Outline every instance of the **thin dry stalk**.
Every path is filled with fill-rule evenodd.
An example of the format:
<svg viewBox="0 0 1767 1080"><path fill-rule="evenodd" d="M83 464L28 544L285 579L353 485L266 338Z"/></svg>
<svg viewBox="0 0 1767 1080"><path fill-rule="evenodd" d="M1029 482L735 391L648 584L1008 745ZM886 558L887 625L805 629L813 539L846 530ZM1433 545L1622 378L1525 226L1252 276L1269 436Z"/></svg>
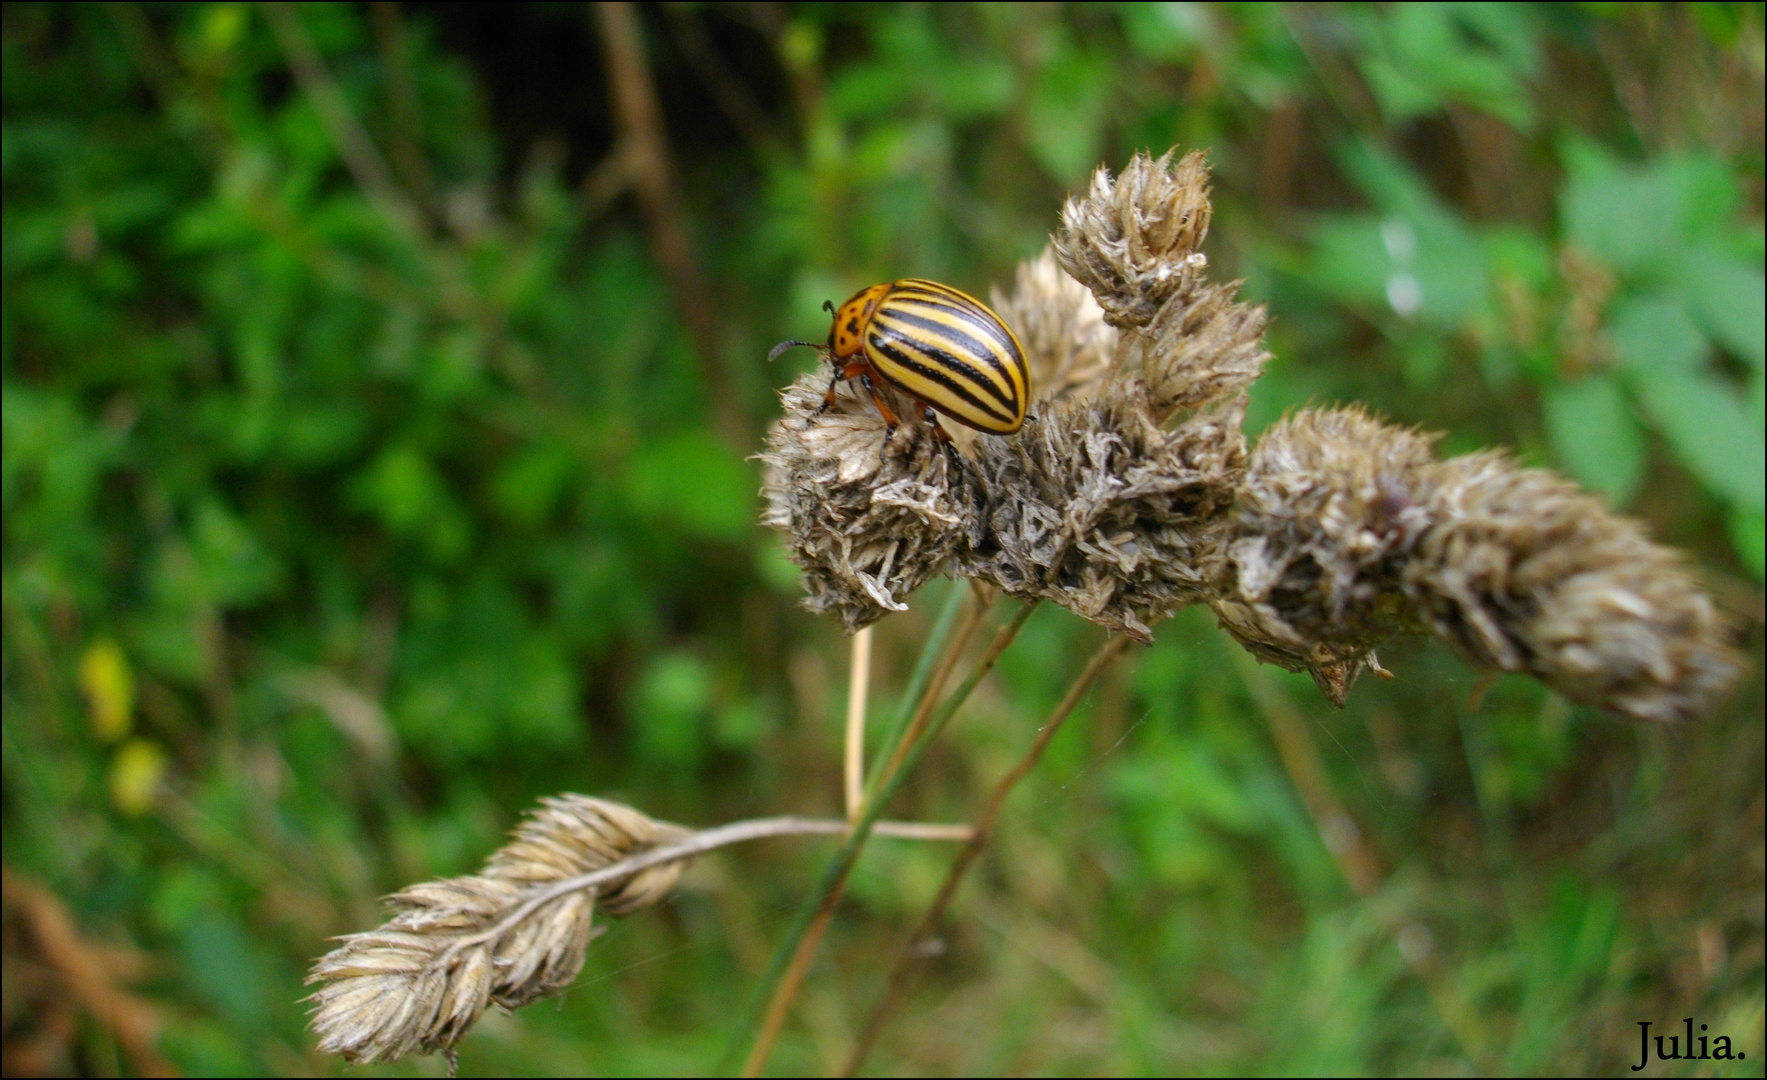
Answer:
<svg viewBox="0 0 1767 1080"><path fill-rule="evenodd" d="M326 67L317 48L293 6L284 2L267 2L260 7L301 88L312 103L328 136L357 184L385 215L407 229L420 219L415 207L397 186L383 158Z"/></svg>
<svg viewBox="0 0 1767 1080"><path fill-rule="evenodd" d="M852 641L848 703L845 736L844 768L845 808L848 819L856 817L863 798L863 755L867 697L869 685L872 636L871 627L866 627L854 635Z"/></svg>
<svg viewBox="0 0 1767 1080"><path fill-rule="evenodd" d="M721 434L742 446L748 439L747 425L729 388L720 356L720 326L715 305L692 246L662 113L634 5L624 2L604 2L595 4L595 24L601 39L621 148L616 151L643 217L653 255L665 275L676 309L692 337L700 363L700 370Z"/></svg>
<svg viewBox="0 0 1767 1080"><path fill-rule="evenodd" d="M928 747L1017 636L1035 608L1035 603L1024 605L1013 620L999 630L989 648L962 683L938 709L925 726L925 732L909 749L897 771L880 779L877 790L853 825L846 842L827 866L819 883L814 907L805 909L782 941L762 985L770 987L754 1045L739 1074L748 1078L760 1075L817 950L852 869L883 808L899 790Z"/></svg>
<svg viewBox="0 0 1767 1080"><path fill-rule="evenodd" d="M869 1017L842 1071L843 1076L856 1076L887 1022L904 1000L916 957L916 946L935 935L964 877L990 841L1007 798L1018 783L1033 770L1078 703L1104 668L1127 648L1132 639L1116 635L1101 646L1069 688L1020 760L998 781L972 835L954 861L935 900L904 945L888 976L886 987Z"/></svg>
<svg viewBox="0 0 1767 1080"><path fill-rule="evenodd" d="M132 951L105 946L82 936L66 906L52 893L29 878L0 867L0 891L7 909L17 911L40 963L66 996L85 1010L120 1045L134 1069L147 1076L175 1076L179 1073L157 1048L164 1021L158 1008L119 985L127 979L140 977L141 958ZM28 1075L39 1062L43 1074L58 1066L64 1048L51 1040L33 1040L23 1056L8 1041L7 1075ZM16 990L10 968L13 958L9 951L8 995Z"/></svg>
<svg viewBox="0 0 1767 1080"><path fill-rule="evenodd" d="M948 649L931 677L909 724L877 778L876 784L886 783L898 769L926 726L945 682L980 624L989 606L990 598L983 588L977 587L972 590L974 601Z"/></svg>
<svg viewBox="0 0 1767 1080"><path fill-rule="evenodd" d="M377 0L369 5L373 29L382 64L387 76L387 96L392 125L392 165L414 200L432 215L436 204L434 187L423 146L420 102L400 6L389 0Z"/></svg>

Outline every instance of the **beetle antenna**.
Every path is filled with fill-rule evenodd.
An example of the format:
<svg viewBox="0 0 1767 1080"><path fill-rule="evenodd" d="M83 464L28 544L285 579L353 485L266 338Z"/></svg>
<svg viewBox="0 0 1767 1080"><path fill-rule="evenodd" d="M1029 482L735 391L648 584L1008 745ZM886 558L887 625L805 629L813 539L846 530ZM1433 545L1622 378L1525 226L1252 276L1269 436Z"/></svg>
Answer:
<svg viewBox="0 0 1767 1080"><path fill-rule="evenodd" d="M817 343L798 340L787 340L781 342L771 349L766 360L772 362L779 356L792 348L801 346L819 349L824 347Z"/></svg>
<svg viewBox="0 0 1767 1080"><path fill-rule="evenodd" d="M831 315L836 313L836 310L831 300L825 300L822 309Z"/></svg>

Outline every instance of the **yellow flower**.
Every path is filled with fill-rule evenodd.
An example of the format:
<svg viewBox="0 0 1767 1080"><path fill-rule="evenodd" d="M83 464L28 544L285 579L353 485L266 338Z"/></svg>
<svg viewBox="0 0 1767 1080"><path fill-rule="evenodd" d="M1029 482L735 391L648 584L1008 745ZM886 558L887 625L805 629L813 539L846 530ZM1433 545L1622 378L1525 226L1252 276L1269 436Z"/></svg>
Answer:
<svg viewBox="0 0 1767 1080"><path fill-rule="evenodd" d="M87 700L93 731L104 742L113 742L127 735L130 731L135 689L133 675L126 656L118 645L110 639L99 639L88 647L80 660L78 682Z"/></svg>
<svg viewBox="0 0 1767 1080"><path fill-rule="evenodd" d="M108 778L110 796L118 811L130 816L136 816L152 809L168 762L167 752L158 742L138 737L129 740L119 747L113 757Z"/></svg>

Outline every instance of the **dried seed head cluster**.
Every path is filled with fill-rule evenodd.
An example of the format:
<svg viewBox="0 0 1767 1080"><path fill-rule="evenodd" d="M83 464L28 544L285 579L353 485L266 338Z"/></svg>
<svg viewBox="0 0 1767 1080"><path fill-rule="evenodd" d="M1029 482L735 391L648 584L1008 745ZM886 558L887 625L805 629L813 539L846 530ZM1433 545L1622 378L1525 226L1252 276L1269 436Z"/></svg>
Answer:
<svg viewBox="0 0 1767 1080"><path fill-rule="evenodd" d="M1358 410L1305 411L1268 429L1253 451L1225 539L1225 566L1212 605L1223 627L1258 657L1293 670L1307 670L1325 694L1340 706L1360 671L1379 668L1373 648L1406 626L1400 587L1405 563L1425 524L1422 509L1414 502L1419 473L1433 461L1429 440L1409 431L1385 427Z"/></svg>
<svg viewBox="0 0 1767 1080"><path fill-rule="evenodd" d="M1039 401L1062 401L1090 396L1110 372L1119 334L1105 322L1104 313L1091 292L1062 270L1051 247L1037 257L1019 264L1012 293L993 292L991 300L996 311L1015 332L1025 352L1030 372L1033 398Z"/></svg>
<svg viewBox="0 0 1767 1080"><path fill-rule="evenodd" d="M375 931L353 935L316 963L307 981L323 984L311 997L316 1006L310 1021L321 1049L360 1064L453 1048L491 1002L511 1009L565 988L580 971L592 936L594 908L619 916L660 901L673 887L685 865L679 861L648 868L600 890L574 890L539 904L524 914L520 909L547 887L689 835L687 830L656 821L626 806L578 795L552 797L517 830L511 843L494 854L480 874L419 884L390 897L391 920Z"/></svg>
<svg viewBox="0 0 1767 1080"><path fill-rule="evenodd" d="M1486 452L1438 462L1430 452L1431 438L1376 422L1357 408L1303 412L1270 428L1253 451L1226 545L1226 570L1212 605L1224 628L1258 656L1293 670L1306 670L1340 706L1361 670L1380 670L1373 648L1400 630L1425 629L1444 639L1475 667L1532 674L1572 700L1643 720L1690 719L1713 709L1741 671L1724 625L1672 551L1649 543L1639 528L1553 473L1519 468L1502 454Z"/></svg>
<svg viewBox="0 0 1767 1080"><path fill-rule="evenodd" d="M1245 453L1237 412L1193 418L1171 431L1154 421L1142 383L1124 380L1110 384L1092 399L1061 403L1028 420L1016 437L978 439L975 469L988 496L982 543L966 547L959 562L964 573L990 581L1014 596L1047 598L1113 630L1151 642L1151 625L1203 596L1217 544L1214 524L1229 507Z"/></svg>
<svg viewBox="0 0 1767 1080"><path fill-rule="evenodd" d="M764 521L790 540L790 557L805 569L806 604L812 611L838 613L850 633L906 606L904 599L941 570L967 538L976 520L972 486L930 426L905 423L886 441L886 426L876 407L847 385L837 386L834 404L818 415L824 400L825 374L804 375L781 395L786 416L770 431L764 455Z"/></svg>
<svg viewBox="0 0 1767 1080"><path fill-rule="evenodd" d="M840 611L850 630L900 606L907 593L939 571L980 578L1024 598L1047 598L1109 628L1147 641L1152 625L1190 602L1209 602L1225 629L1261 659L1311 673L1323 692L1340 706L1361 671L1382 671L1374 649L1400 631L1433 631L1479 667L1531 673L1572 699L1643 719L1689 718L1713 707L1741 672L1723 625L1673 553L1649 543L1638 529L1552 474L1520 469L1494 453L1438 462L1431 437L1382 424L1356 409L1306 410L1272 427L1249 454L1240 431L1246 389L1266 364L1264 309L1234 302L1237 285L1208 282L1201 245L1211 216L1202 155L1167 156L1137 156L1118 178L1100 169L1085 197L1068 201L1049 251L1020 267L1014 289L994 304L1021 336L1033 374L1034 408L1017 434L968 438L962 459L946 458L921 423L907 423L880 457L883 423L868 403L846 394L829 414L813 419L821 388L805 381L785 392L786 416L769 435L767 521L782 530L806 576L812 609Z"/></svg>
<svg viewBox="0 0 1767 1080"><path fill-rule="evenodd" d="M1086 198L1068 200L1064 207L1061 227L1051 240L1065 270L1097 297L1109 325L1126 330L1148 327L1175 295L1195 289L1207 264L1200 250L1211 220L1207 167L1202 152L1189 153L1173 169L1170 152L1156 161L1140 154L1114 183L1107 170L1099 168Z"/></svg>
<svg viewBox="0 0 1767 1080"><path fill-rule="evenodd" d="M1531 673L1570 699L1642 720L1669 721L1695 719L1717 707L1742 673L1742 658L1729 643L1731 632L1689 574L1678 552L1650 543L1636 523L1610 514L1602 503L1554 473L1519 468L1502 453L1484 452L1442 462L1430 469L1425 496L1430 525L1406 571L1405 588L1417 620L1478 667Z"/></svg>

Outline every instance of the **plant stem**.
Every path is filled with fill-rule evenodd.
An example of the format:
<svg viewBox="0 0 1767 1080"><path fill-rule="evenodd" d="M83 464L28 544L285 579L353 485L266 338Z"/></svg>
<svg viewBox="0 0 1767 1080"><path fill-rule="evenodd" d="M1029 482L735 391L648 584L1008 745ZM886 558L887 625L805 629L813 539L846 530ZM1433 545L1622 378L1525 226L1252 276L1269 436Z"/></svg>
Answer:
<svg viewBox="0 0 1767 1080"><path fill-rule="evenodd" d="M877 1041L885 1024L904 999L915 957L915 946L935 934L965 875L989 842L1007 798L1016 785L1036 767L1047 748L1100 672L1130 644L1130 638L1117 636L1101 645L1064 695L1018 763L998 781L968 843L957 855L935 900L904 945L891 970L884 991L868 1019L842 1071L843 1076L854 1076Z"/></svg>
<svg viewBox="0 0 1767 1080"><path fill-rule="evenodd" d="M624 166L647 233L651 254L662 271L677 311L694 344L713 417L721 435L740 447L748 444L748 420L742 410L740 397L731 392L721 349L723 327L712 292L694 250L674 160L668 145L662 109L637 12L631 2L596 3L593 20L601 41L609 85L610 111L626 155Z"/></svg>
<svg viewBox="0 0 1767 1080"><path fill-rule="evenodd" d="M848 831L849 822L839 819L810 819L788 816L745 820L701 830L675 843L658 846L588 872L551 883L525 898L520 904L484 931L459 939L437 958L436 966L446 966L446 962L463 949L496 940L529 917L542 906L565 895L624 879L648 868L693 857L717 848L764 838L797 835L834 835ZM879 835L909 839L952 841L969 838L973 833L969 826L911 822L877 821L873 830Z"/></svg>
<svg viewBox="0 0 1767 1080"><path fill-rule="evenodd" d="M298 85L313 105L326 134L338 152L353 179L377 209L403 230L411 230L420 219L415 207L393 181L391 173L373 141L351 109L338 84L326 68L318 50L301 19L289 3L264 3L259 6L290 66Z"/></svg>
<svg viewBox="0 0 1767 1080"><path fill-rule="evenodd" d="M857 631L852 640L847 716L845 729L844 774L845 812L849 820L856 816L863 797L863 758L867 695L869 686L872 633L871 626Z"/></svg>
<svg viewBox="0 0 1767 1080"><path fill-rule="evenodd" d="M961 684L931 714L920 737L907 749L900 768L880 780L877 791L867 798L844 843L826 865L815 890L815 900L804 907L788 929L760 985L768 989L764 1007L747 1028L760 1027L754 1044L740 1072L743 1077L757 1076L765 1064L844 889L846 881L885 806L897 793L931 744L1020 631L1037 604L1026 603L1012 620L998 631L989 648Z"/></svg>
<svg viewBox="0 0 1767 1080"><path fill-rule="evenodd" d="M975 602L930 679L916 709L904 731L900 732L894 743L894 750L884 765L873 778L872 787L887 781L901 766L908 749L915 745L927 725L939 693L981 622L989 606L988 591L979 586L974 588Z"/></svg>
<svg viewBox="0 0 1767 1080"><path fill-rule="evenodd" d="M951 588L936 621L919 655L889 731L880 746L886 750L901 744L904 735L924 698L929 697L928 688L932 687L931 697L936 697L943 678L935 685L933 679L935 666L948 669L942 662L952 654L961 652L961 645L974 630L966 619L965 632L957 648L947 649L958 616L971 592L962 580L951 582ZM874 790L888 755L880 755L871 765L864 790Z"/></svg>

